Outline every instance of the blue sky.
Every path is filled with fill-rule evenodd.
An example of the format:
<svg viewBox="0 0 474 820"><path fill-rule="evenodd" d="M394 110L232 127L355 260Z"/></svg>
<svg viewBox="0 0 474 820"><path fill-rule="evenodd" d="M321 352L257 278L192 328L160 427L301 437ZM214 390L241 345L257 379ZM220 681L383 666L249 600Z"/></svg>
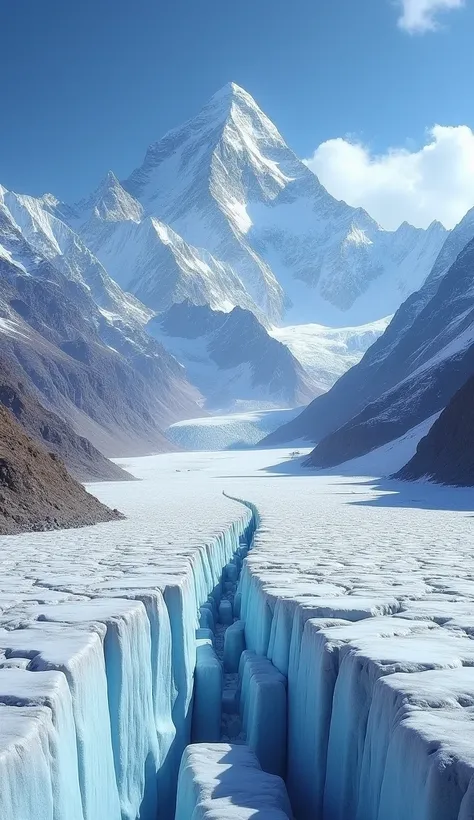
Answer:
<svg viewBox="0 0 474 820"><path fill-rule="evenodd" d="M148 144L194 113L229 79L245 87L274 121L293 149L310 163L330 190L354 204L363 204L388 226L405 216L422 225L435 216L451 223L470 199L463 166L472 160L472 189L474 193L474 100L471 87L474 74L474 0L316 0L150 0L20 0L0 4L0 29L2 33L2 75L0 146L0 183L16 191L38 194L49 191L71 202L92 190L110 167L121 178L140 163ZM432 145L428 165L447 152L456 169L443 166L441 172L449 184L459 175L461 190L448 193L457 202L446 212L446 190L437 193L430 207L425 203L434 197L429 183L423 190L423 204L406 204L420 172L417 157L426 160L422 148ZM391 217L389 201L380 209L378 195L409 172L405 191ZM429 133L433 125L452 126L449 132Z"/></svg>

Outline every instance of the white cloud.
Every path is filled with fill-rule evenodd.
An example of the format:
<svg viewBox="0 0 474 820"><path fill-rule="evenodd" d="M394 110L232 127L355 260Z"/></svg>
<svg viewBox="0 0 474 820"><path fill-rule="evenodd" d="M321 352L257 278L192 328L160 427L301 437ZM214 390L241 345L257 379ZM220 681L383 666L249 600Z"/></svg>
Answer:
<svg viewBox="0 0 474 820"><path fill-rule="evenodd" d="M453 227L474 204L474 132L467 126L448 127L436 125L427 134L426 144L420 150L412 151L402 148L393 148L381 155L374 155L370 149L362 144L342 138L332 139L319 145L312 158L305 161L332 195L356 207L361 206L385 228L394 229L405 220L419 227L426 227L436 218L447 227Z"/></svg>
<svg viewBox="0 0 474 820"><path fill-rule="evenodd" d="M411 33L423 33L427 31L432 31L438 29L438 24L437 15L441 12L460 8L465 5L465 0L399 0L402 10L398 23L401 28Z"/></svg>

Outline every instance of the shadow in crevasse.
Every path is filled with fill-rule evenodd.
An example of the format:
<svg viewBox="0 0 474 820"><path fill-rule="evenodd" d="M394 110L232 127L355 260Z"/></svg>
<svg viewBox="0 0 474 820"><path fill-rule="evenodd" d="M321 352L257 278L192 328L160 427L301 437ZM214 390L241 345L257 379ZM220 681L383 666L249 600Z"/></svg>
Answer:
<svg viewBox="0 0 474 820"><path fill-rule="evenodd" d="M193 814L199 813L199 808L205 807L211 816L251 816L252 820L266 820L270 817L292 817L292 810L283 780L262 770L259 765L255 756L244 743L227 747L223 744L217 760L211 752L208 773L205 767L205 750L201 752L200 770L195 771L198 776L193 795L188 784L194 778L185 764L183 771L183 778L178 787L177 816L182 816L184 809L190 809L189 803L197 799L198 808ZM204 788L201 793L199 781L203 779L204 774ZM190 757L192 763L192 745ZM214 747L213 752L219 747Z"/></svg>

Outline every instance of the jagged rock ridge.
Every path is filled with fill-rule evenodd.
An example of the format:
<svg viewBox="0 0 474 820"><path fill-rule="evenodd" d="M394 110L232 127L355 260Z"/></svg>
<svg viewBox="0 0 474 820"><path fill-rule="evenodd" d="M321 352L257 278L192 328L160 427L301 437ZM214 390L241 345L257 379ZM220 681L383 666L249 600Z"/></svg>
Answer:
<svg viewBox="0 0 474 820"><path fill-rule="evenodd" d="M57 412L106 455L115 456L170 449L161 431L172 422L190 415L199 415L196 392L185 380L180 365L145 332L144 325L153 314L134 297L125 294L69 227L41 207L38 200L16 197L2 189L0 207L0 329L4 353L18 366L21 380L46 408Z"/></svg>

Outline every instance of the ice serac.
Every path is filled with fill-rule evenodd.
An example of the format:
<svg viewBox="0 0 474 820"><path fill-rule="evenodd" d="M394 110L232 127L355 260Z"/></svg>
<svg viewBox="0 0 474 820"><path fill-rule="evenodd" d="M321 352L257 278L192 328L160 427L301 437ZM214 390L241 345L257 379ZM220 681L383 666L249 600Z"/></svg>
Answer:
<svg viewBox="0 0 474 820"><path fill-rule="evenodd" d="M33 817L37 820L50 820L53 816L53 805L54 801L52 777L49 760L51 736L54 732L50 710L46 707L25 707L0 705L0 718L2 730L2 740L0 760L1 787L0 792L0 809L2 818Z"/></svg>
<svg viewBox="0 0 474 820"><path fill-rule="evenodd" d="M121 183L109 176L90 199L60 211L113 276L157 310L166 309L173 293L202 305L203 299L219 310L226 305L246 307L276 323L284 318L335 326L366 323L393 313L403 299L423 283L448 232L437 222L424 231L405 224L394 232L385 231L364 211L335 200L288 147L275 126L245 90L230 82L205 105L201 112L148 148L143 164Z"/></svg>
<svg viewBox="0 0 474 820"><path fill-rule="evenodd" d="M240 745L206 743L190 745L184 753L179 774L176 820L211 820L218 817L227 820L243 820L257 814L268 820L283 820L292 816L291 809L283 780L261 770L257 757L248 747Z"/></svg>
<svg viewBox="0 0 474 820"><path fill-rule="evenodd" d="M84 820L78 772L77 743L72 706L72 700L65 676L59 672L41 672L33 676L24 669L0 669L0 703L4 706L37 708L47 714L43 727L49 731L48 752L51 758L50 769L50 789L46 788L43 794L38 794L39 801L49 802L51 788L53 800L53 817L69 817L73 820ZM4 770L2 774L0 793L5 786L8 792L8 784L11 779ZM23 777L35 776L34 768L41 761L37 760L32 767L33 771L23 772ZM23 817L21 804L13 807L19 817ZM0 799L0 807L5 796L1 794ZM28 792L26 782L23 789Z"/></svg>
<svg viewBox="0 0 474 820"><path fill-rule="evenodd" d="M0 647L8 658L26 658L29 662L26 675L32 675L33 694L37 685L33 677L33 672L56 670L65 676L71 696L77 742L78 772L84 816L93 820L101 820L105 817L120 818L120 806L117 782L115 777L108 704L107 682L102 644L103 632L89 632L76 629L45 624L41 629L34 625L29 629L0 631ZM77 807L69 805L66 812L77 811ZM64 795L57 795L57 800L62 801ZM31 816L25 813L25 819ZM19 816L13 813L12 818Z"/></svg>

